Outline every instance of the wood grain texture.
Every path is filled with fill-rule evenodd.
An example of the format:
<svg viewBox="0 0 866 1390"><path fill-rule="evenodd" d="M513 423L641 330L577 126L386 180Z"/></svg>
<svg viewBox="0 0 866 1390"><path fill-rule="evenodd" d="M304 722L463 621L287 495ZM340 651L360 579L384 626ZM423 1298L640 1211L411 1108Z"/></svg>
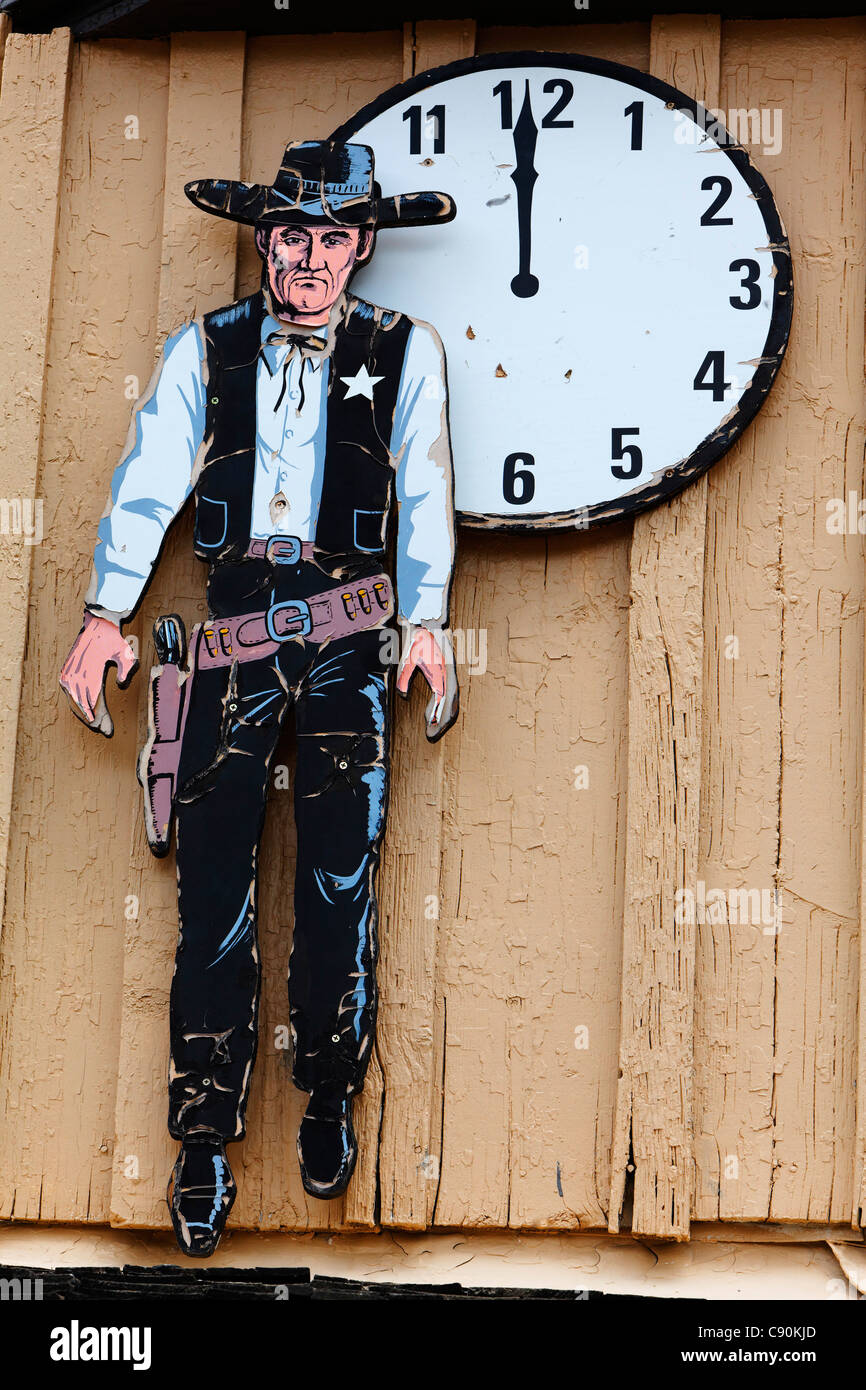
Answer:
<svg viewBox="0 0 866 1390"><path fill-rule="evenodd" d="M698 879L726 896L744 889L775 892L778 873L778 807L781 753L780 725L782 596L778 570L784 507L776 467L786 381L784 368L766 407L730 455L710 474L704 592L704 698L701 820ZM732 921L728 908L697 925L695 1067L695 1220L761 1220L767 1217L772 1179L772 1098L776 936L772 924Z"/></svg>
<svg viewBox="0 0 866 1390"><path fill-rule="evenodd" d="M473 56L475 52L477 33L475 20L470 19L454 21L422 20L411 26L413 32L411 40L411 72L406 72L404 66L404 77L412 76L450 62Z"/></svg>
<svg viewBox="0 0 866 1390"><path fill-rule="evenodd" d="M117 731L109 742L75 721L57 684L61 663L79 627L96 530L111 473L128 430L130 378L146 379L152 360L160 250L159 229L167 88L167 45L113 43L76 47L69 87L52 311L44 385L39 491L44 500L45 539L34 551L12 817L6 930L2 953L3 1048L0 1078L3 1112L0 1122L0 1210L4 1216L65 1221L107 1221L115 1121L124 921L131 894L129 852L132 819L139 811L134 769L137 734L134 702L108 686ZM35 157L15 199L36 210L40 193ZM23 303L42 281L36 269L15 286ZM137 141L125 138L125 121L130 112L140 121ZM13 39L14 47L59 45L57 40ZM12 58L3 87L13 97ZM27 112L23 89L17 109Z"/></svg>
<svg viewBox="0 0 866 1390"><path fill-rule="evenodd" d="M456 599L456 626L486 633L487 671L464 682L461 721L452 734L439 984L445 1039L442 1171L434 1222L443 1226L496 1225L559 1227L604 1225L615 1076L619 971L618 941L610 926L622 913L621 809L624 804L628 578L625 536L524 538L518 550L506 537L463 535Z"/></svg>
<svg viewBox="0 0 866 1390"><path fill-rule="evenodd" d="M696 885L701 759L703 581L707 484L703 477L674 501L636 519L631 549L631 612L629 629L628 802L619 1085L612 1166L610 1229L617 1230L628 1174L633 1173L632 1231L643 1235L687 1237L691 1215L693 1171L694 922L677 920L677 894ZM716 17L655 17L652 27L650 71L712 107L718 102L720 23Z"/></svg>
<svg viewBox="0 0 866 1390"><path fill-rule="evenodd" d="M166 337L191 318L233 300L235 287L237 225L200 213L184 195L184 183L212 169L227 177L239 177L245 42L243 34L179 34L171 39L160 239L160 259L155 349L158 354ZM163 1190L177 1149L165 1130L168 1002L177 933L177 897L174 854L160 861L149 852L138 798L129 849L131 890L139 906L126 922L123 975L123 1017L120 1042L115 1147L112 1186L112 1223L118 1225L169 1226ZM203 615L202 592L204 568L192 554L191 515L183 514L169 538L134 626L140 641L143 677L137 683L139 746L145 741L149 672L155 661L152 638L153 621L162 612L180 612L189 627Z"/></svg>
<svg viewBox="0 0 866 1390"><path fill-rule="evenodd" d="M61 29L48 36L17 36L7 41L9 19L5 15L0 35L0 62L5 68L0 99L0 185L5 191L3 210L4 253L0 275L0 301L7 330L3 337L0 395L0 493L7 507L17 499L18 522L10 510L0 533L0 642L4 657L0 682L0 903L5 892L15 754L29 598L48 339L51 305L70 50L70 32Z"/></svg>
<svg viewBox="0 0 866 1390"><path fill-rule="evenodd" d="M828 33L814 24L790 26L767 51L770 25L726 25L726 104L784 110L783 148L771 161L760 154L786 218L795 266L795 323L779 397L769 407L777 422L759 459L773 481L778 501L778 550L774 570L781 609L776 665L779 675L779 772L763 793L769 811L775 782L778 807L777 877L782 918L774 949L771 1116L774 1130L768 1214L778 1220L845 1220L857 1196L853 1188L858 975L859 865L861 799L860 724L863 699L863 540L859 534L828 534L827 501L863 491L864 388L863 313L865 205L863 162L865 23L861 20L835 23ZM835 113L818 131L818 110Z"/></svg>
<svg viewBox="0 0 866 1390"><path fill-rule="evenodd" d="M439 1184L442 1147L444 1015L437 989L439 946L447 918L444 879L447 873L445 824L449 803L448 771L454 730L436 745L428 745L423 732L424 695L417 680L409 702L397 701L391 761L392 790L380 885L381 955L379 971L380 1003L377 1056L385 1084L378 1145L379 1218L382 1225L421 1230L432 1222ZM404 79L442 63L472 54L476 27L469 21L410 24L404 31Z"/></svg>
<svg viewBox="0 0 866 1390"><path fill-rule="evenodd" d="M8 14L4 13L0 16L0 84L2 84L2 71L6 45L11 29L11 22Z"/></svg>

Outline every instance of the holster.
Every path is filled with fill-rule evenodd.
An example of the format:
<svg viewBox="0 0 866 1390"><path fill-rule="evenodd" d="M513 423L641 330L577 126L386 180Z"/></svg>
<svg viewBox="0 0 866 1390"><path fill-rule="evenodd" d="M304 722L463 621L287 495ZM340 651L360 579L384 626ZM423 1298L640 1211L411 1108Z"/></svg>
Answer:
<svg viewBox="0 0 866 1390"><path fill-rule="evenodd" d="M164 857L169 851L183 737L190 700L194 668L185 667L186 637L183 621L176 614L160 616L154 626L154 638L159 664L151 669L149 696L148 737L138 759L138 779L143 788L145 825L149 847L155 856Z"/></svg>

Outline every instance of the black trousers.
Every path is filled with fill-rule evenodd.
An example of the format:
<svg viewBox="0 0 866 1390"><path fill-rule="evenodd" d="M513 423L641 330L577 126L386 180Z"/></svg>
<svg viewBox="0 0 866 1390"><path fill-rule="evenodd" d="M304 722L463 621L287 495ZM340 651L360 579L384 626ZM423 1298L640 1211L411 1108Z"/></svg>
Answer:
<svg viewBox="0 0 866 1390"><path fill-rule="evenodd" d="M383 660L380 628L319 645L299 637L284 642L274 657L196 673L181 761L177 810L177 858L180 927L170 1009L171 1043L169 1129L175 1139L206 1130L230 1139L243 1137L245 1111L256 1048L259 975L256 923L257 863L273 756L283 718L294 707L298 746L294 793L298 853L294 895L295 919L289 985L295 1084L308 1092L323 1081L340 1081L353 1093L361 1089L374 1038L376 1011L377 910L375 885L388 798L389 667Z"/></svg>

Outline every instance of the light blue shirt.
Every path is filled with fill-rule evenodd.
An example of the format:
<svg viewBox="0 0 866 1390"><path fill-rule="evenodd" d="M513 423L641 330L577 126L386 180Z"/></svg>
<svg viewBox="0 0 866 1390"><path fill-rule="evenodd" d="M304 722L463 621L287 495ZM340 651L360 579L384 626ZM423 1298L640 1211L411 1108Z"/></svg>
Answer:
<svg viewBox="0 0 866 1390"><path fill-rule="evenodd" d="M87 607L120 623L135 609L157 561L168 528L194 488L206 454L206 365L202 324L195 320L168 339L149 387L135 408L125 449L114 475L109 501L99 527ZM411 623L437 625L445 619L454 553L452 481L443 349L434 329L413 320L408 339L390 439L398 511L396 579L399 614ZM300 353L284 344L265 344L269 335L287 328L267 313L262 323L262 349L256 371L256 450L250 539L285 533L311 542L315 537L324 471L328 388L333 358ZM376 377L340 380L331 389L348 393L376 391Z"/></svg>

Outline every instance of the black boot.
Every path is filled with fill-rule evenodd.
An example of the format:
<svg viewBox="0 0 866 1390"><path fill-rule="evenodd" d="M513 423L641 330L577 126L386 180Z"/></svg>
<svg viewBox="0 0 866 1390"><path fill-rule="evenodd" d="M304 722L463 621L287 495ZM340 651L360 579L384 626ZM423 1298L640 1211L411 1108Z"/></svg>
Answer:
<svg viewBox="0 0 866 1390"><path fill-rule="evenodd" d="M300 1168L304 1189L309 1195L322 1199L336 1198L344 1193L353 1174L357 1157L357 1145L352 1123L352 1097L348 1095L345 1083L327 1081L312 1091L299 1131L297 1143Z"/></svg>
<svg viewBox="0 0 866 1390"><path fill-rule="evenodd" d="M236 1196L237 1189L227 1158L223 1139L218 1136L190 1136L184 1140L167 1188L167 1201L179 1248L184 1254L194 1257L207 1257L214 1254Z"/></svg>

